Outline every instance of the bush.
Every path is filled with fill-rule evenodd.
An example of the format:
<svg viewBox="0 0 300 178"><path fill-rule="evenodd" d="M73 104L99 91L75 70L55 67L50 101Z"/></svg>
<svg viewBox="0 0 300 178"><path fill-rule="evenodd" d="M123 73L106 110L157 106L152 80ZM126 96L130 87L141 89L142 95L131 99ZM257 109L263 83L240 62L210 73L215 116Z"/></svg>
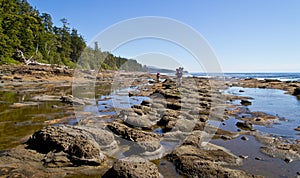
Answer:
<svg viewBox="0 0 300 178"><path fill-rule="evenodd" d="M7 57L5 58L1 58L0 61L0 65L5 64L22 64L18 61L13 59L14 58Z"/></svg>

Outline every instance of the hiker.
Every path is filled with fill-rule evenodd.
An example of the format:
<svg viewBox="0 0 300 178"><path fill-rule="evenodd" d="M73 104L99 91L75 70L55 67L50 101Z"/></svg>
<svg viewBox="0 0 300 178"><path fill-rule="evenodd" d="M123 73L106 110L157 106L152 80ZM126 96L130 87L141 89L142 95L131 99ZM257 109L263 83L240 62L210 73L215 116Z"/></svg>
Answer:
<svg viewBox="0 0 300 178"><path fill-rule="evenodd" d="M177 87L181 87L182 83L183 69L183 67L179 67L179 69L176 69L177 84Z"/></svg>
<svg viewBox="0 0 300 178"><path fill-rule="evenodd" d="M158 83L160 78L160 73L158 72L156 76L156 79Z"/></svg>

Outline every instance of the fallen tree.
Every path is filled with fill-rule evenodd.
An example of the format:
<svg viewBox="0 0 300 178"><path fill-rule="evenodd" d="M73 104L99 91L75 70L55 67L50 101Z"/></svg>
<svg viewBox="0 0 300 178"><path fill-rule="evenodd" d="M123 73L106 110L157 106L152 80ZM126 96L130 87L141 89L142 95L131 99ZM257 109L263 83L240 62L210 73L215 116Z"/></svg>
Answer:
<svg viewBox="0 0 300 178"><path fill-rule="evenodd" d="M28 59L26 59L22 51L18 49L17 48L17 53L16 51L18 58L19 56L19 61L25 64L26 65L38 65L47 66L51 66L51 64L42 63L38 62L33 59L33 56L32 56Z"/></svg>

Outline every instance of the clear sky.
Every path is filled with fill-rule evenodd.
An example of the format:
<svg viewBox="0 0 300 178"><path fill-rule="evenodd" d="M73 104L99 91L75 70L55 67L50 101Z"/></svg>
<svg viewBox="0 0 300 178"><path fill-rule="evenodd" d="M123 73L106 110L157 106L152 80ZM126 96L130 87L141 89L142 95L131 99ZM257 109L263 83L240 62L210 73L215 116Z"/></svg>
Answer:
<svg viewBox="0 0 300 178"><path fill-rule="evenodd" d="M134 18L144 16L160 16L175 19L190 26L200 33L208 42L213 49L224 72L300 72L300 0L190 0L186 1L178 0L99 0L74 0L70 1L54 0L28 0L30 4L41 12L45 12L51 14L55 25L61 25L59 20L66 17L71 27L75 27L84 37L87 43L91 41L99 32L116 23L130 18ZM116 50L114 54L128 57L137 57L142 54L133 54L129 49L130 44L122 50ZM188 61L179 61L191 71L200 71L199 67L192 64ZM147 43L143 42L132 46L133 47L140 46ZM160 55L165 51L158 51Z"/></svg>

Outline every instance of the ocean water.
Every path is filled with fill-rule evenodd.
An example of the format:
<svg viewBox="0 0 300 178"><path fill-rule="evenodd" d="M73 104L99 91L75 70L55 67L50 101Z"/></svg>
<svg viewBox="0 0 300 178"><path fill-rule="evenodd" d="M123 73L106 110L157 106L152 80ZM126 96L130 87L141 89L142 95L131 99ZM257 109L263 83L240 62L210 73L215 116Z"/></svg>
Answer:
<svg viewBox="0 0 300 178"><path fill-rule="evenodd" d="M260 80L267 79L271 79L285 81L296 81L300 82L300 72L298 73L228 73L220 74L218 75L222 75L227 78L237 78L242 79L251 78L255 78ZM203 73L191 73L188 75L198 77L208 77L217 75L218 74L209 75L211 74Z"/></svg>
<svg viewBox="0 0 300 178"><path fill-rule="evenodd" d="M259 111L264 112L271 115L277 116L282 119L278 122L270 127L260 126L254 126L260 131L266 133L289 138L296 139L300 139L300 132L293 130L298 126L300 126L300 100L296 97L285 93L285 91L276 89L245 88L237 87L231 87L224 91L224 92L229 94L249 97L254 99L251 100L252 104L250 106L246 106L252 111ZM224 78L236 78L238 79L255 78L260 80L269 79L284 81L293 81L300 82L300 73L224 73ZM192 76L203 77L210 77L206 74L202 73L193 73ZM238 90L243 90L246 91L242 93Z"/></svg>
<svg viewBox="0 0 300 178"><path fill-rule="evenodd" d="M276 89L248 88L236 87L230 87L223 92L234 95L250 97L251 105L242 107L247 107L251 112L259 111L279 117L279 121L267 126L258 125L254 125L254 128L263 134L269 134L276 137L282 137L291 140L300 140L300 131L295 130L300 124L300 101L296 96L288 95L285 91ZM263 145L257 141L254 137L247 135L245 136L250 140L246 142L241 140L242 134L239 138L228 141L218 140L213 140L212 143L222 146L230 150L234 155L246 155L250 158L243 160L243 166L237 168L253 174L262 175L266 177L274 178L291 177L297 177L297 172L299 172L300 164L300 160L287 163L280 159L271 157L260 152L260 149ZM225 77L242 79L247 78L268 79L274 79L284 81L296 81L300 82L300 73L225 73ZM239 121L232 117L225 121L225 125L220 125L221 129L232 131L236 131L235 123ZM240 104L239 100L232 102L235 104ZM262 161L255 160L255 157L259 157ZM245 92L240 92L241 89Z"/></svg>
<svg viewBox="0 0 300 178"><path fill-rule="evenodd" d="M268 126L263 126L255 125L254 128L264 133L266 133L287 138L296 139L300 139L300 132L293 130L299 126L300 126L300 100L297 99L297 97L287 94L285 94L285 91L276 89L247 88L237 87L231 87L224 91L225 93L239 96L244 96L254 98L250 100L252 104L248 106L243 106L249 108L253 112L258 111L266 113L270 115L277 116L281 119L272 125ZM242 90L245 92L238 92ZM237 101L238 103L241 101Z"/></svg>

